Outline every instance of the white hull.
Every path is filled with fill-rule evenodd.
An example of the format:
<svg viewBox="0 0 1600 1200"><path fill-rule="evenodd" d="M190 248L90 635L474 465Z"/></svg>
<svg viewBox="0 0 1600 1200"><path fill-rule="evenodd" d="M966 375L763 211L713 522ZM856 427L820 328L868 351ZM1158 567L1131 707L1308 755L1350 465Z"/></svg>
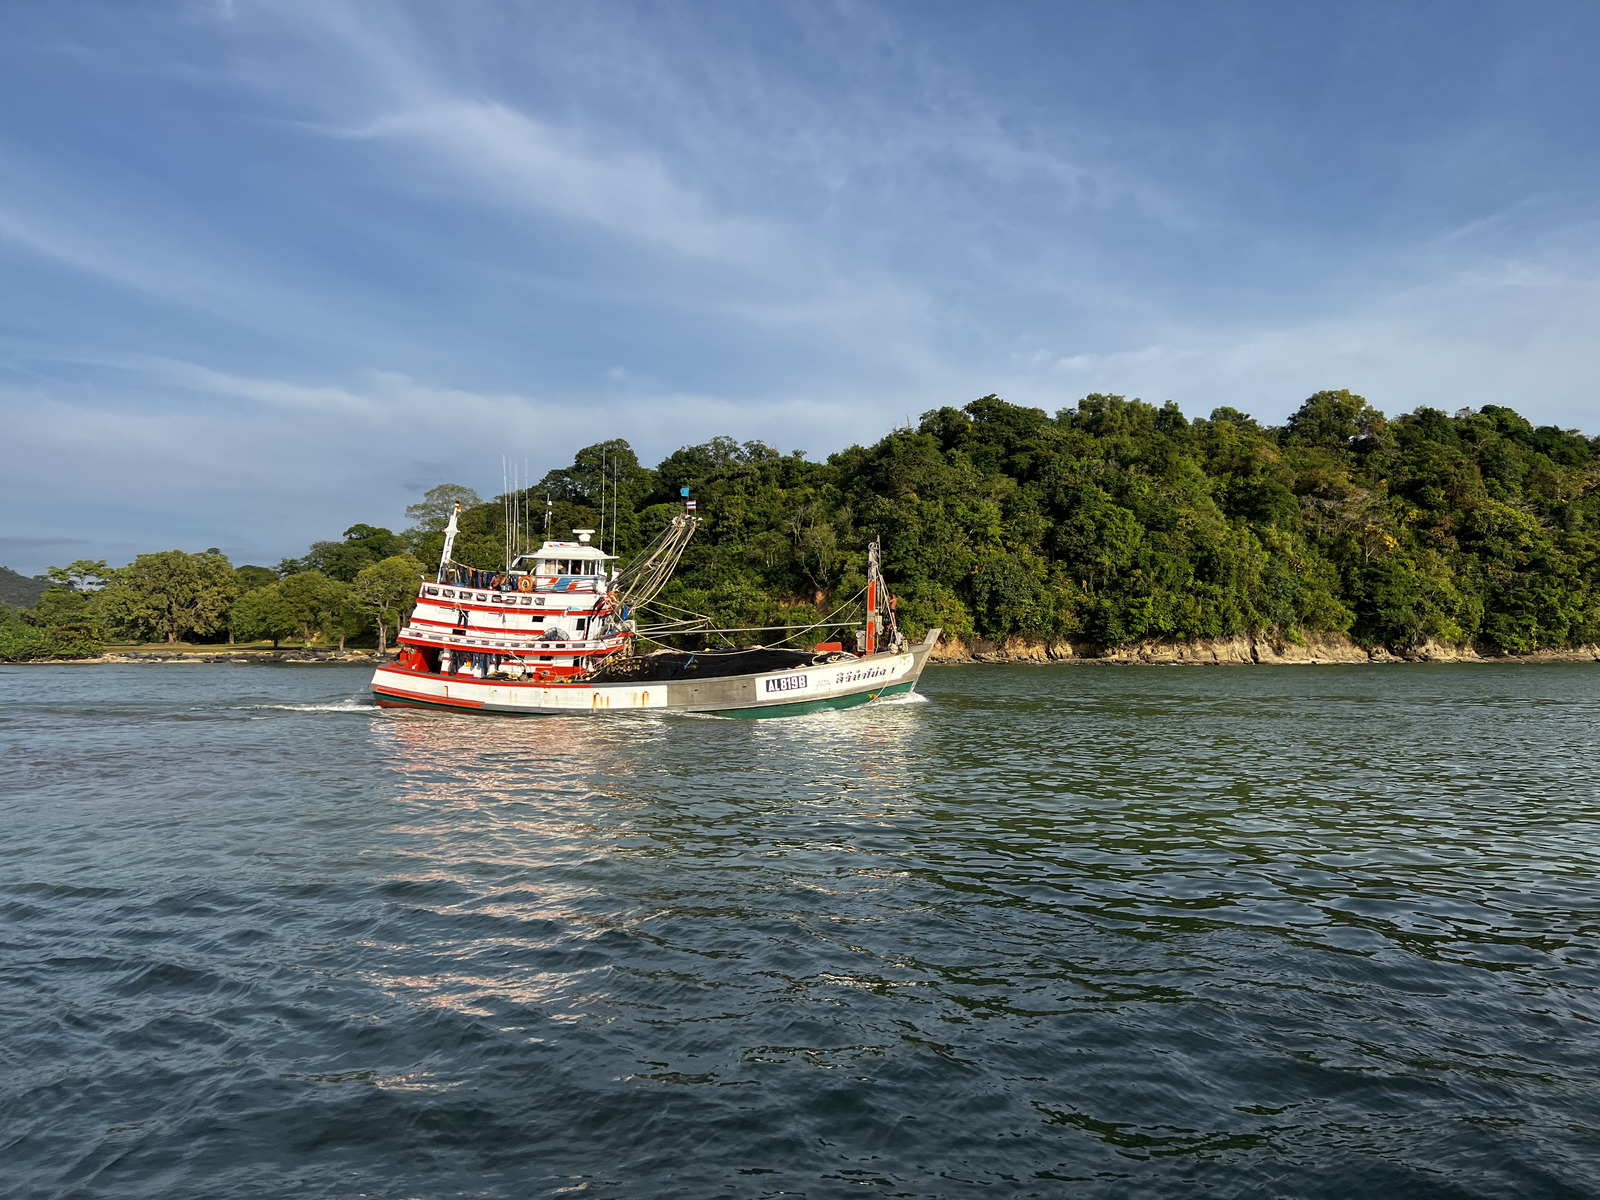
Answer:
<svg viewBox="0 0 1600 1200"><path fill-rule="evenodd" d="M568 715L668 709L746 716L787 715L823 709L845 707L912 690L939 631L932 631L926 640L900 653L885 653L852 660L751 675L644 682L593 683L525 682L417 672L395 664L379 667L371 684L379 705L438 708L507 715Z"/></svg>

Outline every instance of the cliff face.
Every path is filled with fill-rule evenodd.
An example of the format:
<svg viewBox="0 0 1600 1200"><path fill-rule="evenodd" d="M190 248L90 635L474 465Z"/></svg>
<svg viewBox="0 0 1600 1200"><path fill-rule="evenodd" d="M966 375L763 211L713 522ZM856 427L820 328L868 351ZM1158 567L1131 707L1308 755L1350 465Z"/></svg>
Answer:
<svg viewBox="0 0 1600 1200"><path fill-rule="evenodd" d="M1427 641L1414 650L1399 655L1383 648L1369 649L1357 645L1342 635L1306 634L1301 643L1259 635L1242 635L1231 638L1178 641L1150 641L1106 650L1086 643L1010 638L1002 642L944 640L932 651L931 660L942 663L983 662L1048 662L1079 661L1113 664L1264 665L1359 664L1390 662L1557 662L1600 661L1600 647L1591 646L1519 656L1482 654L1471 645L1453 645Z"/></svg>

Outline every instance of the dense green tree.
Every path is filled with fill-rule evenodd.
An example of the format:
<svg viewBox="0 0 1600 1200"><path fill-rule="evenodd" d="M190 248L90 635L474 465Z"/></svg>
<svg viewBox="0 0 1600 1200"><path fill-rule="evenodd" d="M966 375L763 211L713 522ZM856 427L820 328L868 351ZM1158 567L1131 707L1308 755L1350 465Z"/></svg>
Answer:
<svg viewBox="0 0 1600 1200"><path fill-rule="evenodd" d="M353 583L338 580L328 580L322 593L319 629L324 640L337 642L337 650L345 652L347 640L363 632L368 626L367 612L358 602Z"/></svg>
<svg viewBox="0 0 1600 1200"><path fill-rule="evenodd" d="M243 565L235 569L235 578L242 594L260 587L269 586L281 577L273 568L253 565Z"/></svg>
<svg viewBox="0 0 1600 1200"><path fill-rule="evenodd" d="M238 600L231 613L231 631L244 641L270 639L275 650L282 640L295 634L300 628L300 613L284 596L282 582L277 582L245 592Z"/></svg>
<svg viewBox="0 0 1600 1200"><path fill-rule="evenodd" d="M1232 406L1190 422L1178 408L1096 393L1052 416L986 395L963 409L940 408L869 447L849 447L820 464L761 445L718 438L673 452L653 472L637 466L620 442L597 444L540 482L559 538L574 526L598 527L598 461L624 462L615 523L624 555L636 550L679 509L681 487L698 499L704 523L661 602L737 624L779 623L850 601L862 585L866 542L881 537L886 571L911 629L938 624L957 637L1074 637L1109 647L1147 639L1348 632L1362 643L1408 650L1429 639L1481 642L1491 649L1526 650L1600 638L1596 596L1600 554L1600 460L1594 441L1569 431L1534 427L1505 407L1454 415L1424 408L1391 421L1349 390L1310 396L1282 428L1268 428ZM504 553L503 506L489 503L464 513L455 557L483 569L500 565Z"/></svg>
<svg viewBox="0 0 1600 1200"><path fill-rule="evenodd" d="M57 586L47 590L33 608L23 614L28 623L47 632L56 645L55 655L65 657L87 657L101 652L106 635L105 624L93 595L73 588Z"/></svg>
<svg viewBox="0 0 1600 1200"><path fill-rule="evenodd" d="M408 506L405 512L406 517L420 527L430 530L443 530L456 503L460 503L463 509L475 508L483 502L472 488L452 483L443 483L426 491L421 502Z"/></svg>
<svg viewBox="0 0 1600 1200"><path fill-rule="evenodd" d="M211 634L223 627L240 589L231 564L219 550L213 549L191 555L178 550L139 555L130 564L112 573L110 581L97 595L98 607L113 629L125 636L174 643L186 637Z"/></svg>
<svg viewBox="0 0 1600 1200"><path fill-rule="evenodd" d="M363 524L358 524L346 530L341 541L314 541L304 557L280 561L277 574L283 577L307 571L315 571L336 581L349 582L363 569L384 558L404 550L407 539L384 528Z"/></svg>
<svg viewBox="0 0 1600 1200"><path fill-rule="evenodd" d="M363 570L356 578L353 585L353 602L367 612L377 628L379 653L386 651L389 631L403 625L415 604L419 581L424 574L423 564L411 555L391 556Z"/></svg>
<svg viewBox="0 0 1600 1200"><path fill-rule="evenodd" d="M1431 639L1517 652L1600 641L1600 440L1526 420L1505 405L1449 413L1426 407L1388 420L1362 397L1343 389L1310 395L1282 427L1267 427L1230 405L1191 421L1175 406L1095 393L1052 415L986 395L963 408L941 407L868 447L848 446L819 463L760 443L718 438L674 451L652 471L620 439L596 443L522 493L484 503L460 485L439 485L407 513L420 524L402 535L364 524L284 565L286 579L270 581L262 568L241 568L208 590L194 583L203 555L144 555L121 571L85 561L53 573L64 592L10 623L12 645L37 647L48 630L92 632L93 617L166 635L214 631L238 592L230 626L244 636L341 638L353 632L352 604L373 624L383 647L415 597L417 574L437 568L443 528L456 498L465 500L454 559L485 570L504 566L508 509L533 539L570 537L572 528L603 529L626 561L682 510L682 488L696 499L703 522L659 604L663 614L700 613L728 625L805 624L838 609L858 615L869 541L882 539L886 574L910 633L936 624L958 638L1070 638L1109 647L1145 640L1345 632L1362 644L1411 651Z"/></svg>
<svg viewBox="0 0 1600 1200"><path fill-rule="evenodd" d="M323 633L338 622L342 608L348 600L347 592L339 586L340 581L331 580L317 571L302 571L289 576L278 585L282 601L293 614L299 635L304 645L308 647Z"/></svg>
<svg viewBox="0 0 1600 1200"><path fill-rule="evenodd" d="M61 656L61 648L50 631L27 620L24 612L0 606L0 661L21 662Z"/></svg>
<svg viewBox="0 0 1600 1200"><path fill-rule="evenodd" d="M78 593L92 593L102 588L114 578L114 572L109 569L105 560L76 560L64 568L51 566L47 571L47 576L58 584Z"/></svg>
<svg viewBox="0 0 1600 1200"><path fill-rule="evenodd" d="M458 484L442 483L424 493L423 501L407 507L406 516L415 523L401 535L405 551L437 566L444 539L443 531L457 502L461 504L464 513L478 514L479 523L487 523L492 519L488 509L473 489ZM384 557L403 552L392 548ZM465 561L458 552L457 561Z"/></svg>
<svg viewBox="0 0 1600 1200"><path fill-rule="evenodd" d="M336 643L342 651L348 638L362 631L366 625L365 613L357 602L355 586L306 570L275 583L249 591L239 598L232 612L233 628L239 636L248 640L268 637L276 648L283 639L296 635L307 647L319 638Z"/></svg>

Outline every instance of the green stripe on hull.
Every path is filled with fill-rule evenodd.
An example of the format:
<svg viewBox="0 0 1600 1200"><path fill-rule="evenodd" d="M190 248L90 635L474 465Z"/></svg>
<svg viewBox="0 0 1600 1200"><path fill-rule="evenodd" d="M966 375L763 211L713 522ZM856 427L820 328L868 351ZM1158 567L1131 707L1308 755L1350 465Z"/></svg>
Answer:
<svg viewBox="0 0 1600 1200"><path fill-rule="evenodd" d="M839 710L863 705L881 697L911 692L915 685L914 680L889 685L876 692L863 692L795 703L713 711L716 716L741 719L761 719L771 717L798 716L822 711Z"/></svg>
<svg viewBox="0 0 1600 1200"><path fill-rule="evenodd" d="M456 704L445 701L434 701L410 697L402 697L373 690L374 698L379 707L405 707L472 714L483 713L485 709L475 705Z"/></svg>

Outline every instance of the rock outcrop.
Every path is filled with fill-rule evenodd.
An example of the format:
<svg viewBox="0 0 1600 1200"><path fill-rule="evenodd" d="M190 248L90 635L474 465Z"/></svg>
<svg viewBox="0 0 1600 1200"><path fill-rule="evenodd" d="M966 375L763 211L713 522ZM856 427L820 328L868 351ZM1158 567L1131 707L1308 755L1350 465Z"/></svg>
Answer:
<svg viewBox="0 0 1600 1200"><path fill-rule="evenodd" d="M1399 654L1381 647L1361 647L1342 634L1303 634L1298 640L1255 633L1228 638L1169 641L1153 640L1107 649L1087 643L1014 637L999 641L943 639L930 655L934 663L1035 663L1079 661L1111 665L1275 665L1358 664L1409 662L1600 662L1600 647L1590 646L1517 655L1485 654L1471 644L1458 645L1427 640L1414 649Z"/></svg>
<svg viewBox="0 0 1600 1200"><path fill-rule="evenodd" d="M380 658L374 651L355 649L350 650L285 648L276 651L233 649L219 646L215 652L140 650L104 654L95 658L36 660L64 665L123 664L202 664L341 663L346 664L376 661ZM383 661L393 657L392 652L382 656Z"/></svg>

